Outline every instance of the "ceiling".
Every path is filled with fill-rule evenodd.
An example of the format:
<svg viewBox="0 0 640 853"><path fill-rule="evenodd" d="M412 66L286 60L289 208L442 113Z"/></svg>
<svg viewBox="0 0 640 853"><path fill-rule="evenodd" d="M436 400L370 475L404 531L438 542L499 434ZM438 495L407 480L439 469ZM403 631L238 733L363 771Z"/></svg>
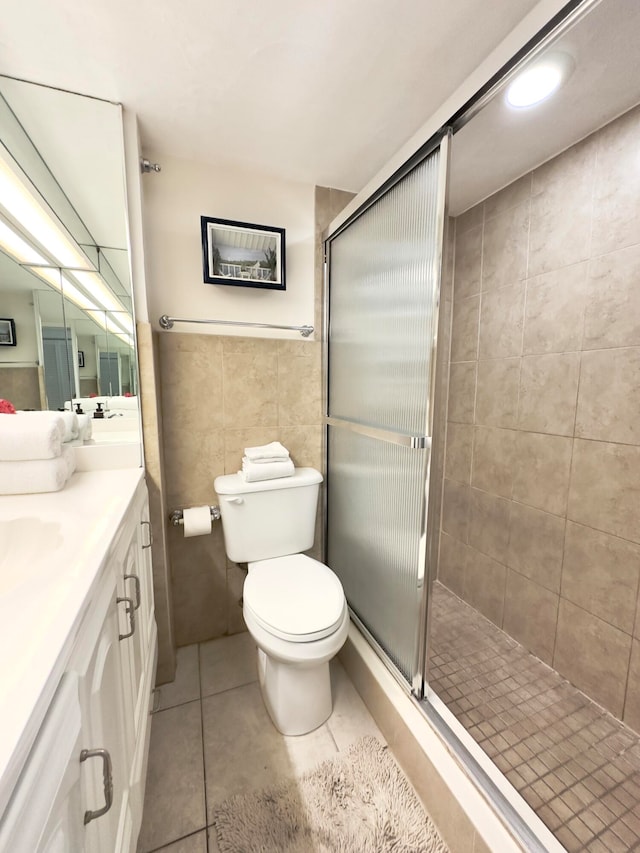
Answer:
<svg viewBox="0 0 640 853"><path fill-rule="evenodd" d="M602 0L555 41L542 55L562 53L572 58L573 72L558 92L538 105L525 109L513 109L507 104L504 89L453 137L449 195L449 212L455 216L609 122L640 102L640 75L638 71L638 44L640 40L640 3L621 0Z"/></svg>
<svg viewBox="0 0 640 853"><path fill-rule="evenodd" d="M538 0L343 0L183 0L176 2L113 0L19 0L5 10L0 36L0 72L121 102L138 114L145 153L230 165L295 180L356 191L368 182L534 6Z"/></svg>

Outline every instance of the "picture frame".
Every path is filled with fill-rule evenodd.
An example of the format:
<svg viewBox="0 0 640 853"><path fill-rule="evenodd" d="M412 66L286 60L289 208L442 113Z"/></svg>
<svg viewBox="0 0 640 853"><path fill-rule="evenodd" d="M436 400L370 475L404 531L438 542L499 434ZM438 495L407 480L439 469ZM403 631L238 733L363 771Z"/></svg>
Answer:
<svg viewBox="0 0 640 853"><path fill-rule="evenodd" d="M78 367L80 368L84 368L85 366L85 360L84 351L78 350Z"/></svg>
<svg viewBox="0 0 640 853"><path fill-rule="evenodd" d="M15 323L13 319L7 318L0 318L0 345L5 346L17 346Z"/></svg>
<svg viewBox="0 0 640 853"><path fill-rule="evenodd" d="M285 268L285 229L276 227L202 216L201 227L203 274L204 284L228 285L286 291Z"/></svg>

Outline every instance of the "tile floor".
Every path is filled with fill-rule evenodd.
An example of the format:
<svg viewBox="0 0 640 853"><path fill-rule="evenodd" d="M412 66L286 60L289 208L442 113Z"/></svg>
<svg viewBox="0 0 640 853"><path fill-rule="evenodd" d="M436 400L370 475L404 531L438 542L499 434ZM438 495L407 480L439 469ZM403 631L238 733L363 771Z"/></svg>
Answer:
<svg viewBox="0 0 640 853"><path fill-rule="evenodd" d="M590 699L438 582L433 590L429 669L431 687L570 852L621 853L640 850L640 736Z"/></svg>
<svg viewBox="0 0 640 853"><path fill-rule="evenodd" d="M331 661L334 710L328 722L311 734L301 737L284 737L275 730L264 708L257 680L255 647L248 632L179 649L176 681L160 688L156 712L153 717L145 805L137 853L219 853L214 829L210 827L212 811L216 803L234 794L272 784L275 779L294 778L347 748L354 741L368 733L384 739L339 662Z"/></svg>

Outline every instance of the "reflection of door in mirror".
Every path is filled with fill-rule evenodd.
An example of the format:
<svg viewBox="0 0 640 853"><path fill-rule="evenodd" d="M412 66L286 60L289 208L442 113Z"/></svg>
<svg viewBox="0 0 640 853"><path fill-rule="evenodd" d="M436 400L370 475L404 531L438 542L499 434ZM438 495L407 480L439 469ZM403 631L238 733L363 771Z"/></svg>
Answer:
<svg viewBox="0 0 640 853"><path fill-rule="evenodd" d="M74 373L72 358L71 333L69 329L43 326L42 333L46 396L49 409L64 409L64 402L75 396Z"/></svg>
<svg viewBox="0 0 640 853"><path fill-rule="evenodd" d="M0 396L10 400L19 409L62 408L68 400L100 394L107 396L136 393L137 385L134 330L127 233L122 117L119 105L0 76L0 313L16 322L18 347L0 347ZM84 354L82 366L78 362L78 350Z"/></svg>

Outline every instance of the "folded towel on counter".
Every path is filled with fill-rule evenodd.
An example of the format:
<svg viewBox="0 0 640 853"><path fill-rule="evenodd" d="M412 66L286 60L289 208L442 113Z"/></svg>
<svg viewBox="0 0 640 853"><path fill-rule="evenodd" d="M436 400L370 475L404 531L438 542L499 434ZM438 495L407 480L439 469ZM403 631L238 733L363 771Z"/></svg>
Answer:
<svg viewBox="0 0 640 853"><path fill-rule="evenodd" d="M253 462L262 462L283 461L289 459L290 455L288 449L279 442L275 441L262 446L247 447L244 452L245 458Z"/></svg>
<svg viewBox="0 0 640 853"><path fill-rule="evenodd" d="M75 469L75 455L72 447L64 447L60 455L54 458L19 461L0 461L0 494L31 494L58 491L63 487Z"/></svg>
<svg viewBox="0 0 640 853"><path fill-rule="evenodd" d="M261 464L243 456L242 465L242 470L238 472L246 482L254 482L293 476L295 472L295 468L291 459L283 460L266 464Z"/></svg>
<svg viewBox="0 0 640 853"><path fill-rule="evenodd" d="M17 461L50 459L60 456L66 429L62 413L50 412L19 412L13 415L0 415L0 461Z"/></svg>

